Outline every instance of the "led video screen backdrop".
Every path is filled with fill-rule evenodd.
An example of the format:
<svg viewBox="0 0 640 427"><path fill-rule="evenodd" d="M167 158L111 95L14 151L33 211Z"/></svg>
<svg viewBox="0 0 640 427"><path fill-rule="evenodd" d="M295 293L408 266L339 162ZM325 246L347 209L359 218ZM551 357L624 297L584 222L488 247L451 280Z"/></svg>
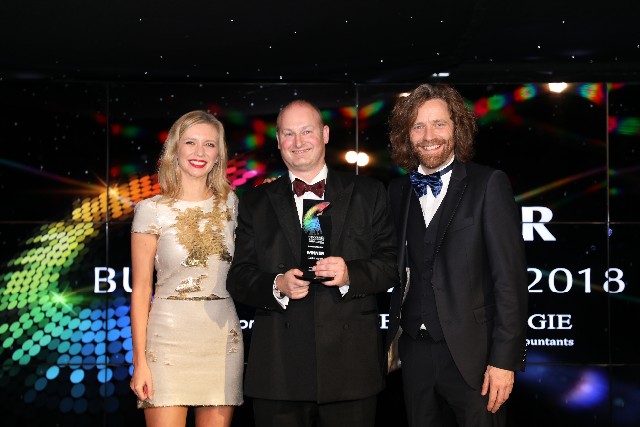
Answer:
<svg viewBox="0 0 640 427"><path fill-rule="evenodd" d="M217 115L224 124L229 148L228 178L238 194L268 178L286 174L275 142L275 118L280 108L293 99L307 99L319 105L331 132L326 161L334 168L375 177L386 183L403 172L389 160L387 119L396 98L417 85L285 84L216 85L212 84L124 84L17 81L2 81L0 167L0 393L4 425L124 426L145 424L129 386L132 353L129 311L130 273L130 229L135 203L158 193L156 162L171 123L188 110L205 109ZM550 91L547 84L456 85L480 120L475 161L504 170L510 178L521 213L529 273L528 365L525 373L518 373L508 412L512 425L633 426L640 416L640 359L635 343L640 297L637 266L640 219L637 206L640 189L640 85L620 83L572 83L561 93ZM392 374L379 402L378 425L402 425L404 418L399 378ZM252 309L238 305L246 346L251 344ZM250 401L236 411L234 426L252 425ZM369 164L355 165L344 160L349 150L368 154ZM380 323L383 333L387 323L388 295L380 295Z"/></svg>

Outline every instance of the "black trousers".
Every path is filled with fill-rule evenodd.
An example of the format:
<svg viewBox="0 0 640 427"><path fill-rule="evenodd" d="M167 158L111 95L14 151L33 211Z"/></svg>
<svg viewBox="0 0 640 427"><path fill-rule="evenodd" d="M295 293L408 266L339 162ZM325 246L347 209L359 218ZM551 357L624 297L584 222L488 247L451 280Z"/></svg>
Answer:
<svg viewBox="0 0 640 427"><path fill-rule="evenodd" d="M506 425L506 409L503 405L495 415L487 410L488 396L481 396L481 389L473 389L466 383L456 366L445 341L434 342L428 336L415 339L404 333L400 338L399 346L405 403L409 427L457 426L462 427L481 427L498 426L502 427Z"/></svg>
<svg viewBox="0 0 640 427"><path fill-rule="evenodd" d="M364 399L349 401L342 401L319 404L315 402L297 401L284 401L253 398L254 419L256 427L374 427L377 397L373 396Z"/></svg>

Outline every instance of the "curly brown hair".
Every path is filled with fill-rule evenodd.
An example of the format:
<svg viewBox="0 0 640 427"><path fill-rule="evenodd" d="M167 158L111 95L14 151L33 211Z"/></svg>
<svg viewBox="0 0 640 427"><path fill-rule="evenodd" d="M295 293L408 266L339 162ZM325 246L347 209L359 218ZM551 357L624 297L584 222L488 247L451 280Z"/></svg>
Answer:
<svg viewBox="0 0 640 427"><path fill-rule="evenodd" d="M389 134L391 146L391 158L399 166L408 171L416 170L420 162L413 151L409 136L410 131L416 119L418 110L426 101L433 99L441 99L446 102L454 127L454 146L455 156L457 160L464 163L472 159L474 154L473 140L477 131L476 114L468 107L464 99L456 89L446 85L436 85L422 84L411 92L409 96L398 98L389 118Z"/></svg>

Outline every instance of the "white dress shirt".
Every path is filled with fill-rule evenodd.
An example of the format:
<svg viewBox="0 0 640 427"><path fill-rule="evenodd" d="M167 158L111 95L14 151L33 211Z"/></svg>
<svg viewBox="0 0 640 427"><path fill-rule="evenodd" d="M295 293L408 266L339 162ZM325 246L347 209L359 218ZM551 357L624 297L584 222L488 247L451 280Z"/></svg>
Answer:
<svg viewBox="0 0 640 427"><path fill-rule="evenodd" d="M438 197L434 196L430 187L429 188L425 195L419 198L419 200L422 210L425 223L425 227L428 227L437 210L440 206L447 192L452 172L450 169L448 172L441 176L442 182L442 187ZM426 175L421 164L417 171L425 175ZM453 161L453 159L442 167L439 170L443 169L450 165Z"/></svg>
<svg viewBox="0 0 640 427"><path fill-rule="evenodd" d="M425 224L425 227L428 227L436 212L440 206L447 192L449 184L451 178L452 170L450 170L441 176L442 187L440 192L436 198L429 186L428 190L425 195L419 198ZM442 167L438 170L446 169L453 161L453 159ZM421 164L417 171L425 175L426 175ZM426 330L426 326L422 324L419 329Z"/></svg>

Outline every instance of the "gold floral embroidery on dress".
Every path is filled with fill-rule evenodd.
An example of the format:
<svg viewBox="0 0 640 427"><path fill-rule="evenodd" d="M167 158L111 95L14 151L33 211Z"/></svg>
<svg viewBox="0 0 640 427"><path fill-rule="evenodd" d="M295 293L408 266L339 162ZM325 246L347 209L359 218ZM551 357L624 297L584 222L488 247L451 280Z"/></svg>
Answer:
<svg viewBox="0 0 640 427"><path fill-rule="evenodd" d="M136 233L149 234L158 236L162 233L159 226L154 224L150 224L147 229L143 230L135 230L132 228L131 232L132 234Z"/></svg>
<svg viewBox="0 0 640 427"><path fill-rule="evenodd" d="M229 349L228 353L236 353L238 352L237 345L240 341L239 335L237 331L235 329L231 329L229 332L230 341L232 344Z"/></svg>
<svg viewBox="0 0 640 427"><path fill-rule="evenodd" d="M180 284L176 287L175 291L180 294L181 297L186 297L186 293L198 292L202 290L200 284L202 280L208 276L205 273L196 278L189 277L181 281Z"/></svg>
<svg viewBox="0 0 640 427"><path fill-rule="evenodd" d="M175 227L177 231L177 240L188 252L187 258L183 261L182 265L187 267L196 266L207 267L207 261L210 256L216 254L223 261L231 262L232 258L226 245L225 241L223 221L231 221L231 215L228 209L220 210L218 204L211 212L205 213L198 207L185 209L184 212L174 208L177 213Z"/></svg>
<svg viewBox="0 0 640 427"><path fill-rule="evenodd" d="M146 231L147 234L160 235L160 227L155 224L150 224L148 229Z"/></svg>
<svg viewBox="0 0 640 427"><path fill-rule="evenodd" d="M212 301L217 300L228 299L226 298L220 297L215 294L212 294L204 296L188 296L185 294L181 294L177 296L173 295L164 298L162 299L173 300L198 301Z"/></svg>

